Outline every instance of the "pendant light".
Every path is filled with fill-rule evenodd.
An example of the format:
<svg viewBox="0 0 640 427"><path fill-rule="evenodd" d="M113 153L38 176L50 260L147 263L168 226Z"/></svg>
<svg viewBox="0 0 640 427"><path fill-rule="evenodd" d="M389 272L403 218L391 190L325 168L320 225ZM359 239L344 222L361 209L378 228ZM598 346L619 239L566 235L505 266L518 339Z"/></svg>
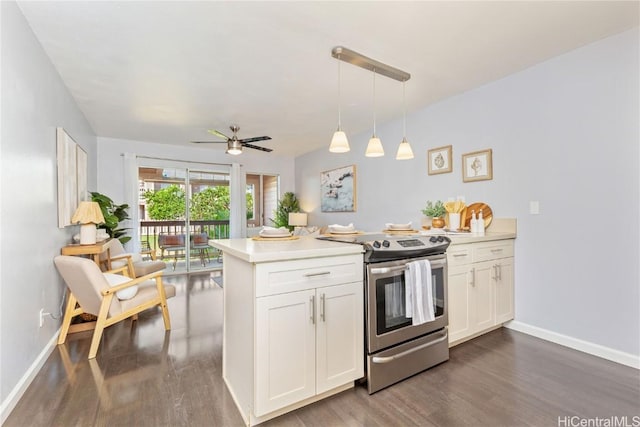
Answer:
<svg viewBox="0 0 640 427"><path fill-rule="evenodd" d="M402 160L413 159L414 155L411 147L409 143L406 138L406 106L405 85L406 81L403 81L403 134L403 138L400 144L399 144L396 156L396 160Z"/></svg>
<svg viewBox="0 0 640 427"><path fill-rule="evenodd" d="M348 140L346 134L342 131L341 126L341 86L340 59L338 55L339 62L338 60L338 125L337 129L332 138L330 146L329 151L333 153L344 153L350 151Z"/></svg>
<svg viewBox="0 0 640 427"><path fill-rule="evenodd" d="M384 156L384 150L380 139L376 135L376 99L375 95L376 93L375 80L376 72L374 68L373 73L373 134L368 143L367 148L365 154L366 157L379 157Z"/></svg>

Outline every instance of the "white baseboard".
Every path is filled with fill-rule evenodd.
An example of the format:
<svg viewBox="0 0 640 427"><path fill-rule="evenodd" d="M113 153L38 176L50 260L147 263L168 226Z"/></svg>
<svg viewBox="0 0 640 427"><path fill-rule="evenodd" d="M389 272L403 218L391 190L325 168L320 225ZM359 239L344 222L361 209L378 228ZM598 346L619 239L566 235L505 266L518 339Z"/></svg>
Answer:
<svg viewBox="0 0 640 427"><path fill-rule="evenodd" d="M552 342L605 359L631 367L636 369L640 369L640 357L632 354L613 349L565 335L514 320L506 323L504 326L510 329L530 335Z"/></svg>
<svg viewBox="0 0 640 427"><path fill-rule="evenodd" d="M57 331L40 353L29 368L15 386L4 401L0 404L0 425L4 424L4 423L28 387L31 383L55 348L60 331L60 328Z"/></svg>

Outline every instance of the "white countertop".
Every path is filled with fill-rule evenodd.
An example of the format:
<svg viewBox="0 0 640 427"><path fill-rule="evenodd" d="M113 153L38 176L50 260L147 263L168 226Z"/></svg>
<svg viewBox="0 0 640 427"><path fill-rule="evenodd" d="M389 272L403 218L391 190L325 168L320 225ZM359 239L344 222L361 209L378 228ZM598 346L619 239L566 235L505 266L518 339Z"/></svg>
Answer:
<svg viewBox="0 0 640 427"><path fill-rule="evenodd" d="M238 239L227 239L209 240L210 245L247 262L256 263L330 256L354 254L362 253L364 248L360 245L320 240L312 236L300 236L297 240L268 241L254 240L250 238ZM517 238L515 232L487 232L483 235L476 235L468 233L462 234L444 234L452 240L452 245L509 239Z"/></svg>
<svg viewBox="0 0 640 427"><path fill-rule="evenodd" d="M319 240L312 236L301 236L297 240L269 241L254 240L250 238L240 239L227 239L209 240L210 245L226 253L248 262L256 263L289 260L294 259L312 258L363 253L363 247L359 245Z"/></svg>

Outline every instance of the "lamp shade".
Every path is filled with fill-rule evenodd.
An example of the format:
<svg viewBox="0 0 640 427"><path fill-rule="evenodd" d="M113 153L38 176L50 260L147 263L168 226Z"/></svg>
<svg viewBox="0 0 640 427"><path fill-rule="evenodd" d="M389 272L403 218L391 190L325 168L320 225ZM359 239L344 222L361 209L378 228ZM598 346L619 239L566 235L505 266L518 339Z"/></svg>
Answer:
<svg viewBox="0 0 640 427"><path fill-rule="evenodd" d="M384 156L384 150L380 139L374 136L369 140L365 154L366 157L379 157Z"/></svg>
<svg viewBox="0 0 640 427"><path fill-rule="evenodd" d="M89 201L81 201L71 220L72 223L89 224L89 223L96 224L104 223L105 220L98 203Z"/></svg>
<svg viewBox="0 0 640 427"><path fill-rule="evenodd" d="M344 153L350 151L348 140L346 134L342 130L337 130L334 134L332 138L330 146L329 151L333 153Z"/></svg>
<svg viewBox="0 0 640 427"><path fill-rule="evenodd" d="M288 214L288 222L290 226L303 226L303 227L307 225L307 214L305 213L294 213L292 212Z"/></svg>
<svg viewBox="0 0 640 427"><path fill-rule="evenodd" d="M398 160L402 160L413 159L414 155L411 147L409 143L406 139L407 138L403 138L403 139L399 145L396 156L397 161Z"/></svg>

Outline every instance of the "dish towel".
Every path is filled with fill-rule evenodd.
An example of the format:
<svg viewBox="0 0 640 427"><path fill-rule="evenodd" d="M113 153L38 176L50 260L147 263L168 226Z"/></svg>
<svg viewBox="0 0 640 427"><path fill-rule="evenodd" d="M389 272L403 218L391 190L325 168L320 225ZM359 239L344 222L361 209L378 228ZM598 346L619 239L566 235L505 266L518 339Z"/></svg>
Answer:
<svg viewBox="0 0 640 427"><path fill-rule="evenodd" d="M433 305L433 296L431 266L429 260L420 260L407 263L407 268L405 271L405 292L406 318L412 318L412 323L414 326L435 320Z"/></svg>

